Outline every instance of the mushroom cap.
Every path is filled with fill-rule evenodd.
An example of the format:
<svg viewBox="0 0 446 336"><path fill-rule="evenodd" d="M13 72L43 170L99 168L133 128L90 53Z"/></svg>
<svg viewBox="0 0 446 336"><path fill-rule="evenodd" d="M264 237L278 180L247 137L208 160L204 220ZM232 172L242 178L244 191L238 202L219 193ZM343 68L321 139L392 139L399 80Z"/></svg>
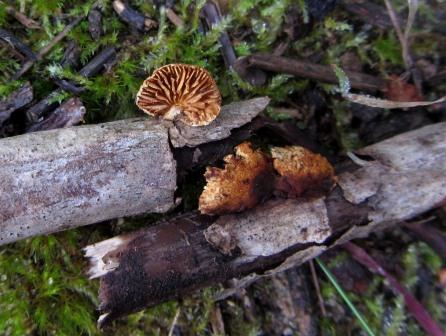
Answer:
<svg viewBox="0 0 446 336"><path fill-rule="evenodd" d="M149 115L161 117L168 120L178 119L188 125L193 126L202 126L207 125L213 121L220 113L221 97L219 90L214 80L208 71L200 67L187 64L169 64L155 70L153 74L144 81L137 94L136 101L137 106Z"/></svg>

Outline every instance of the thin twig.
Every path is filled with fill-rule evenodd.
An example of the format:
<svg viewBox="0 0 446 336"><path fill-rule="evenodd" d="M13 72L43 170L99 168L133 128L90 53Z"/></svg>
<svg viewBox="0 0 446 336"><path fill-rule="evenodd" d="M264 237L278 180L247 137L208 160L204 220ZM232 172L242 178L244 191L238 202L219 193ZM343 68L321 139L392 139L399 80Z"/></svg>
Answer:
<svg viewBox="0 0 446 336"><path fill-rule="evenodd" d="M13 48L17 49L18 50L27 57L29 61L33 61L37 60L37 55L34 54L31 49L17 38L10 32L6 30L0 28L0 39L4 41Z"/></svg>
<svg viewBox="0 0 446 336"><path fill-rule="evenodd" d="M16 10L12 7L10 6L6 6L6 12L11 15L24 26L29 29L36 29L41 30L42 28L38 22L34 20L29 18L22 13ZM5 6L4 2L0 2L0 5Z"/></svg>
<svg viewBox="0 0 446 336"><path fill-rule="evenodd" d="M180 308L178 308L175 315L170 328L169 331L168 336L172 336L176 325L177 324L180 313Z"/></svg>
<svg viewBox="0 0 446 336"><path fill-rule="evenodd" d="M384 0L390 18L393 25L402 48L402 53L403 59L406 69L411 72L414 83L417 88L418 92L421 93L421 88L422 84L419 74L415 68L415 64L410 53L409 38L410 31L413 24L418 7L418 0L409 0L409 12L404 33L401 28L398 21L397 15L390 0Z"/></svg>
<svg viewBox="0 0 446 336"><path fill-rule="evenodd" d="M37 60L29 60L23 64L22 68L13 76L13 80L17 80L19 78L29 70L33 66L36 61L40 61L46 54L72 30L76 25L80 23L81 20L85 18L85 15L76 18L70 23L59 33L44 47L38 52L36 56Z"/></svg>
<svg viewBox="0 0 446 336"><path fill-rule="evenodd" d="M325 307L325 305L321 294L320 287L316 273L313 260L310 260L309 262L312 279L314 286L316 290L317 295L320 308L323 317L324 315L324 318L327 314Z"/></svg>
<svg viewBox="0 0 446 336"><path fill-rule="evenodd" d="M182 19L170 8L166 8L165 13L166 11L166 15L170 22L173 23L176 27L180 28L184 26L184 23Z"/></svg>

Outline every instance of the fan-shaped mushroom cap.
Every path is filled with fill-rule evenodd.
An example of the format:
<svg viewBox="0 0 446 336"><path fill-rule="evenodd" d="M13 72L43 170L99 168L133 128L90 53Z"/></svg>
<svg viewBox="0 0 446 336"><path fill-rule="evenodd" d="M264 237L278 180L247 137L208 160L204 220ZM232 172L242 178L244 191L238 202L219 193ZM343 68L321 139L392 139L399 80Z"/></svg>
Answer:
<svg viewBox="0 0 446 336"><path fill-rule="evenodd" d="M151 116L158 116L168 120L179 120L190 126L202 126L207 125L213 121L220 112L221 96L217 86L214 80L207 70L200 67L186 64L169 64L158 69L149 77L145 80L140 88L136 98L136 103L138 107Z"/></svg>

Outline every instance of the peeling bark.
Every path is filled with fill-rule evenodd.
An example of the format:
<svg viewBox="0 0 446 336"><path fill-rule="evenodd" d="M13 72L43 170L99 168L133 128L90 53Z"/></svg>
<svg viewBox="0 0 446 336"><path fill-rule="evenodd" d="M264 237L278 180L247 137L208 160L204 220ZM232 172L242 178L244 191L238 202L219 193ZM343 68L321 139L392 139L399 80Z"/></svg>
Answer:
<svg viewBox="0 0 446 336"><path fill-rule="evenodd" d="M198 127L189 126L183 123L179 122L170 128L169 133L171 142L174 147L182 147L186 146L193 147L205 143L222 139L227 137L231 134L231 130L235 129L249 122L266 108L270 100L268 97L261 97L243 101L237 102L222 106L221 111L217 118L210 124L206 126Z"/></svg>
<svg viewBox="0 0 446 336"><path fill-rule="evenodd" d="M91 259L90 278L101 277L100 294L100 310L102 314L98 323L104 325L119 317L189 293L200 288L238 277L250 275L250 280L258 274L274 274L303 263L330 248L355 238L363 237L376 230L383 229L443 204L446 200L446 123L439 123L406 133L365 148L358 153L371 157L371 161L360 161L364 166L339 174L340 184L325 197L302 198L293 200L272 200L244 213L216 218L204 216L193 213L181 216L126 236L113 238L84 248L87 256ZM362 196L355 198L356 193Z"/></svg>

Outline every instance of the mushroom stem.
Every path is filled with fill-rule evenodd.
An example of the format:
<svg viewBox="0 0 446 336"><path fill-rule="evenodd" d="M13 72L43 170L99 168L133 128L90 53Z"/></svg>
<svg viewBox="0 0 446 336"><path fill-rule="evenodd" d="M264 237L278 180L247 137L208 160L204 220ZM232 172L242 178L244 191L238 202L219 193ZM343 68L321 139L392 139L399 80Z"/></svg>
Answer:
<svg viewBox="0 0 446 336"><path fill-rule="evenodd" d="M182 109L178 106L174 105L169 109L163 117L164 119L169 120L173 120L181 113Z"/></svg>

